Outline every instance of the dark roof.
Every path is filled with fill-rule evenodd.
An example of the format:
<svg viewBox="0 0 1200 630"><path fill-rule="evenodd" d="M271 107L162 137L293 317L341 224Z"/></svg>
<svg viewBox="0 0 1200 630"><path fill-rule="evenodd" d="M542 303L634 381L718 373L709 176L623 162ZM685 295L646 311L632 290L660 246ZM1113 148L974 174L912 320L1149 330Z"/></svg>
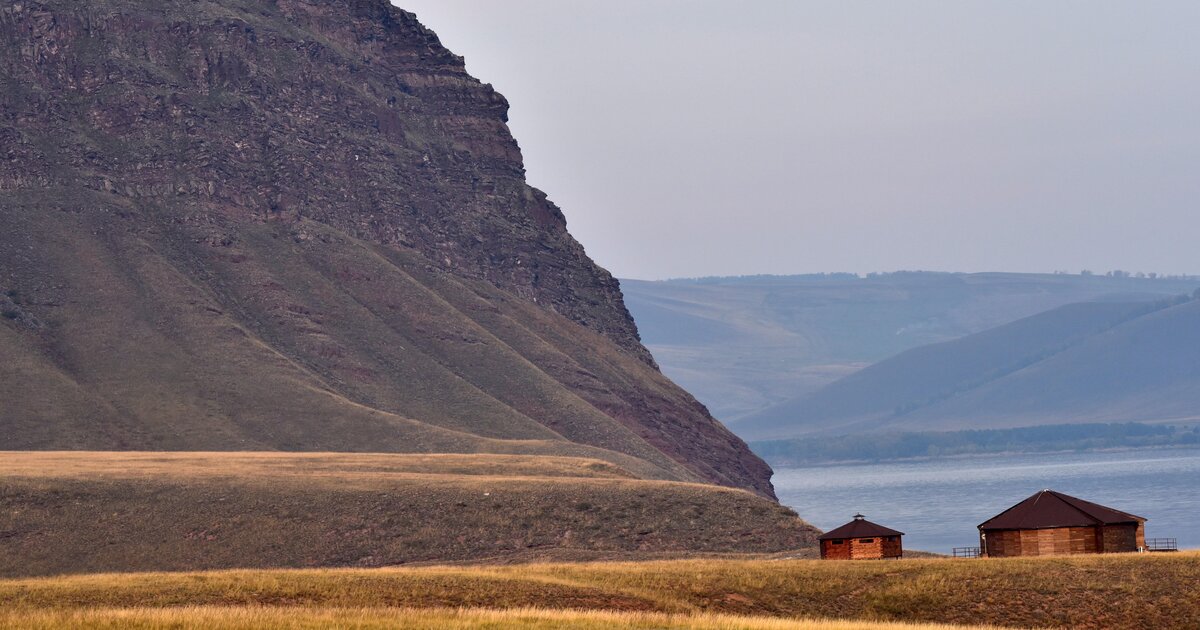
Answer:
<svg viewBox="0 0 1200 630"><path fill-rule="evenodd" d="M1147 520L1141 517L1083 500L1050 490L1042 490L989 520L979 525L980 530L1002 530L1031 529L1135 523Z"/></svg>
<svg viewBox="0 0 1200 630"><path fill-rule="evenodd" d="M903 533L868 521L861 515L856 515L853 520L820 536L818 540L848 539L853 538L894 536L903 535Z"/></svg>

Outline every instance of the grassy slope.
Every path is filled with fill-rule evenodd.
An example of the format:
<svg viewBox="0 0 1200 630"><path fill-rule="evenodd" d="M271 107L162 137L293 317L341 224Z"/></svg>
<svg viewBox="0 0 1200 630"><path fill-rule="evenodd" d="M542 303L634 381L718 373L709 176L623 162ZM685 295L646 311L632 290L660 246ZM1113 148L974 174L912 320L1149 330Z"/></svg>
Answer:
<svg viewBox="0 0 1200 630"><path fill-rule="evenodd" d="M340 482L359 479L368 482L415 475L447 475L499 477L589 478L634 479L629 472L605 462L580 458L544 456L491 455L339 453L217 452L145 452L27 451L0 453L0 477L12 478L75 479L221 479L233 480L257 477L308 479L333 478Z"/></svg>
<svg viewBox="0 0 1200 630"><path fill-rule="evenodd" d="M17 296L11 306L21 319L0 321L1 398L16 402L0 414L0 449L292 450L519 453L591 457L606 460L644 478L748 484L767 494L769 469L755 458L741 456L737 440L710 419L686 392L600 335L488 285L436 271L414 253L371 246L323 225L281 226L242 223L232 244L212 246L206 227L178 226L144 233L144 224L155 211L89 193L62 202L93 207L88 213L49 213L0 202L12 229L0 235L0 250L23 253L0 259L0 288ZM705 446L703 458L690 451Z"/></svg>
<svg viewBox="0 0 1200 630"><path fill-rule="evenodd" d="M711 613L781 617L832 618L1075 628L1195 628L1200 622L1200 602L1191 590L1200 576L1200 555L1187 552L1173 555L1131 555L973 561L911 560L880 562L843 562L756 560L695 560L662 562L442 567L367 570L235 571L194 574L114 574L0 581L0 610L37 613L140 607L163 610L181 606L271 607L282 606L320 611L331 608L440 608L473 607L516 609L533 606L558 609L651 612L678 614Z"/></svg>
<svg viewBox="0 0 1200 630"><path fill-rule="evenodd" d="M790 510L745 491L700 484L635 479L629 472L601 460L555 457L367 454L10 452L0 454L0 575L40 575L78 572L273 567L380 566L413 562L555 558L649 558L675 554L781 551L811 547L816 533Z"/></svg>

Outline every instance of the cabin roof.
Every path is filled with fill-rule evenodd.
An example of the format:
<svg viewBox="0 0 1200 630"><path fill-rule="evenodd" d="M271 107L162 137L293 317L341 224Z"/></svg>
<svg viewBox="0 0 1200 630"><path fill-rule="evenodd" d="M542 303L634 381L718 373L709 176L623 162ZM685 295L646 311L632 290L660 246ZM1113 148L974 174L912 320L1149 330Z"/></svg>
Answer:
<svg viewBox="0 0 1200 630"><path fill-rule="evenodd" d="M866 520L862 515L856 515L853 520L820 536L818 540L847 539L851 538L892 536L903 535L903 533Z"/></svg>
<svg viewBox="0 0 1200 630"><path fill-rule="evenodd" d="M1144 518L1047 489L1038 492L978 526L982 530L1042 529L1047 528L1120 524L1144 522Z"/></svg>

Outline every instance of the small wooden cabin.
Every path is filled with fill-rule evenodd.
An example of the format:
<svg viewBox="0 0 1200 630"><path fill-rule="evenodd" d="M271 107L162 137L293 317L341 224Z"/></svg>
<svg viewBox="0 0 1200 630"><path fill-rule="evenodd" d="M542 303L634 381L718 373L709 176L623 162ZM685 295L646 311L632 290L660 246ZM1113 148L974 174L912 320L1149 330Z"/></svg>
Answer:
<svg viewBox="0 0 1200 630"><path fill-rule="evenodd" d="M1030 556L1058 554L1079 554L1133 552L1145 548L1144 518L1047 489L1039 492L979 525L981 555L985 557Z"/></svg>
<svg viewBox="0 0 1200 630"><path fill-rule="evenodd" d="M898 558L902 557L901 532L867 521L862 514L856 514L852 521L830 531L819 537L821 559L844 559L848 560Z"/></svg>

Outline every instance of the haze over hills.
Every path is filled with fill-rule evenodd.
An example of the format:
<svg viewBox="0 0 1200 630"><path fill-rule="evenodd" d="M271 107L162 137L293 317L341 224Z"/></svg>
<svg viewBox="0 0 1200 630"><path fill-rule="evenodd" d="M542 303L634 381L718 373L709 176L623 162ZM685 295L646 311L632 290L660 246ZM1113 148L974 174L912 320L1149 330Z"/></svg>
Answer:
<svg viewBox="0 0 1200 630"><path fill-rule="evenodd" d="M1200 420L1200 299L1180 298L1156 303L1080 303L1066 306L956 340L913 349L871 366L814 392L748 417L739 427L745 436L761 438L822 434L839 435L907 431L946 431L1024 427L1053 424L1142 422L1194 424Z"/></svg>
<svg viewBox="0 0 1200 630"><path fill-rule="evenodd" d="M1052 274L898 272L860 277L850 274L791 276L758 276L660 281L621 280L626 300L644 339L667 375L691 391L721 419L740 432L743 419L790 400L803 397L859 369L909 349L962 337L1068 304L1089 301L1127 302L1148 301L1193 292L1200 280Z"/></svg>
<svg viewBox="0 0 1200 630"><path fill-rule="evenodd" d="M0 7L0 390L0 450L311 451L519 455L533 471L542 456L571 457L615 467L623 481L581 508L628 516L623 501L643 490L698 498L729 485L743 500L771 505L778 524L801 521L772 503L771 470L690 395L661 374L639 339L616 282L568 233L562 212L525 181L521 154L506 125L506 99L465 72L463 62L411 15L382 0L206 0L184 2L32 0ZM86 502L121 490L102 480L90 485L56 479L34 483ZM38 510L39 491L14 482L0 486L4 504ZM402 497L373 513L379 527L406 504ZM2 538L9 554L19 551L36 529ZM201 510L212 494L190 493L176 508ZM437 482L469 494L474 486L451 475ZM412 487L384 481L399 498Z"/></svg>

